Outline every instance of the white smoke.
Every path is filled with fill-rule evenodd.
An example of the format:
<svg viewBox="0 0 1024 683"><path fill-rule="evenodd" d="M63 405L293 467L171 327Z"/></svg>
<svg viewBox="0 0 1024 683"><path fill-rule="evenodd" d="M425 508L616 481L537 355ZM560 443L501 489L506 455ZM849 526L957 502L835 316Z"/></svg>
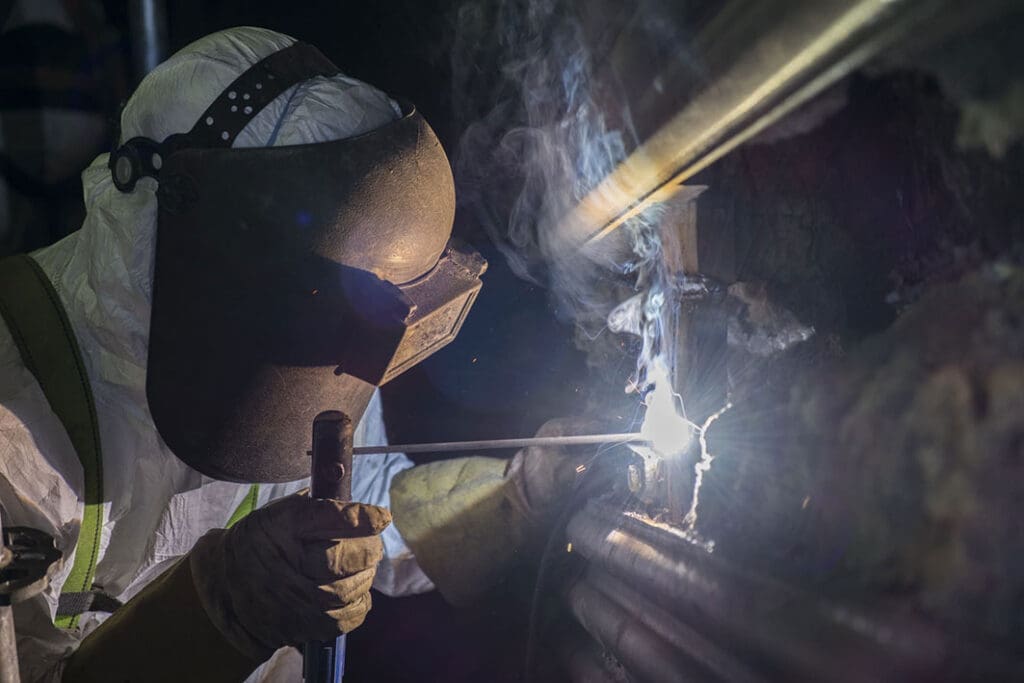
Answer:
<svg viewBox="0 0 1024 683"><path fill-rule="evenodd" d="M550 288L559 312L577 325L577 339L588 351L614 337L604 331L636 333L640 340L635 373L621 381L643 396L653 388L650 368L664 365L670 344L668 324L678 303L663 262L657 207L624 225L583 254L574 238L559 231L560 220L625 158L637 143L623 87L610 76L608 35L613 36L626 25L648 31L651 40L666 44L678 39L647 0L613 3L614 17L582 17L576 10L591 5L563 0L512 0L492 3L467 3L458 10L452 63L457 115L468 124L454 159L461 205L480 221L517 275ZM584 27L604 27L596 35ZM692 437L692 433L680 434L680 443Z"/></svg>

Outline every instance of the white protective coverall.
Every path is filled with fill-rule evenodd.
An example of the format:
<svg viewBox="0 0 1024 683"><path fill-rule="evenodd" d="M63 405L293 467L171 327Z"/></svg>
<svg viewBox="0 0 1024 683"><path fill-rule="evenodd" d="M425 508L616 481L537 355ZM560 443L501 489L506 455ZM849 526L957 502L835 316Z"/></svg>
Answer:
<svg viewBox="0 0 1024 683"><path fill-rule="evenodd" d="M145 385L157 211L156 180L143 178L131 194L117 191L103 154L82 174L87 215L81 230L33 255L55 286L77 336L95 397L103 454L104 523L94 584L124 602L190 550L197 539L210 529L223 526L250 488L246 485L215 481L189 468L169 451L157 432L147 406ZM71 568L83 511L83 471L73 447L33 376L26 368L6 327L0 322L0 498L4 524L32 526L53 534L66 557L45 593L15 607L23 681L59 681L64 661L80 641L106 617L100 613L85 613L77 630L62 631L52 624L62 584ZM240 27L214 34L189 45L155 70L141 84L121 115L122 141L142 135L158 141L188 130L223 89L253 64L294 42L290 37L262 29ZM370 131L398 117L398 106L377 89L349 77L314 78L292 87L261 111L237 137L234 147L289 145L336 140ZM384 555L373 586L388 595L412 594L432 589L394 525L383 532ZM412 466L403 454L355 459L352 499L387 507L392 476ZM248 680L295 680L299 658L294 649L284 648ZM355 434L355 443L384 443L385 435L379 394L375 394ZM307 481L260 486L259 505L309 485Z"/></svg>

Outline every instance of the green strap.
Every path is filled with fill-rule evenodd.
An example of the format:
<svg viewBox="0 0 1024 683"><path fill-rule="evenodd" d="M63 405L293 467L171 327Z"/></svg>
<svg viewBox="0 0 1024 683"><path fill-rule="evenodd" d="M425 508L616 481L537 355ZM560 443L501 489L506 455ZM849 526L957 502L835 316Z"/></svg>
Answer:
<svg viewBox="0 0 1024 683"><path fill-rule="evenodd" d="M55 414L63 425L83 467L84 477L84 511L73 566L62 588L62 594L91 591L98 556L103 519L102 462L98 420L90 384L73 330L54 288L37 263L26 254L0 260L0 312L21 354L24 364L35 377ZM55 622L59 627L70 628L77 626L78 615L58 616Z"/></svg>
<svg viewBox="0 0 1024 683"><path fill-rule="evenodd" d="M255 509L257 506L259 491L259 484L253 484L250 488L248 493L229 518L226 524L226 528L230 528L239 521Z"/></svg>

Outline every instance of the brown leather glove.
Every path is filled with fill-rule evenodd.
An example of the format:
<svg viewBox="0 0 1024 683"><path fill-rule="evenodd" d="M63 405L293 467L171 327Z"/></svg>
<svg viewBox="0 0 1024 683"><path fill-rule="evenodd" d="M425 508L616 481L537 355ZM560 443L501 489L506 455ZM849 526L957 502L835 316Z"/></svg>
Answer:
<svg viewBox="0 0 1024 683"><path fill-rule="evenodd" d="M360 625L371 607L370 589L384 550L379 535L391 521L389 510L371 505L311 499L304 493L288 496L252 513L230 529L211 531L199 540L190 555L190 564L200 602L216 627L236 649L262 662L281 646L299 644L311 640L329 640Z"/></svg>

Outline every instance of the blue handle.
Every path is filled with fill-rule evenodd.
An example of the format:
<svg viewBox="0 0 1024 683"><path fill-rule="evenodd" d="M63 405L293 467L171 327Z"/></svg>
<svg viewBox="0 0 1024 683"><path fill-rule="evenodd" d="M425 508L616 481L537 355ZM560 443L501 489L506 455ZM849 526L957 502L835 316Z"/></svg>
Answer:
<svg viewBox="0 0 1024 683"><path fill-rule="evenodd" d="M344 675L346 647L346 637L343 633L335 641L327 642L318 641L305 643L303 657L303 678L306 683L341 683Z"/></svg>
<svg viewBox="0 0 1024 683"><path fill-rule="evenodd" d="M334 667L334 683L342 683L345 669L346 647L346 635L344 634L337 637L335 644Z"/></svg>

